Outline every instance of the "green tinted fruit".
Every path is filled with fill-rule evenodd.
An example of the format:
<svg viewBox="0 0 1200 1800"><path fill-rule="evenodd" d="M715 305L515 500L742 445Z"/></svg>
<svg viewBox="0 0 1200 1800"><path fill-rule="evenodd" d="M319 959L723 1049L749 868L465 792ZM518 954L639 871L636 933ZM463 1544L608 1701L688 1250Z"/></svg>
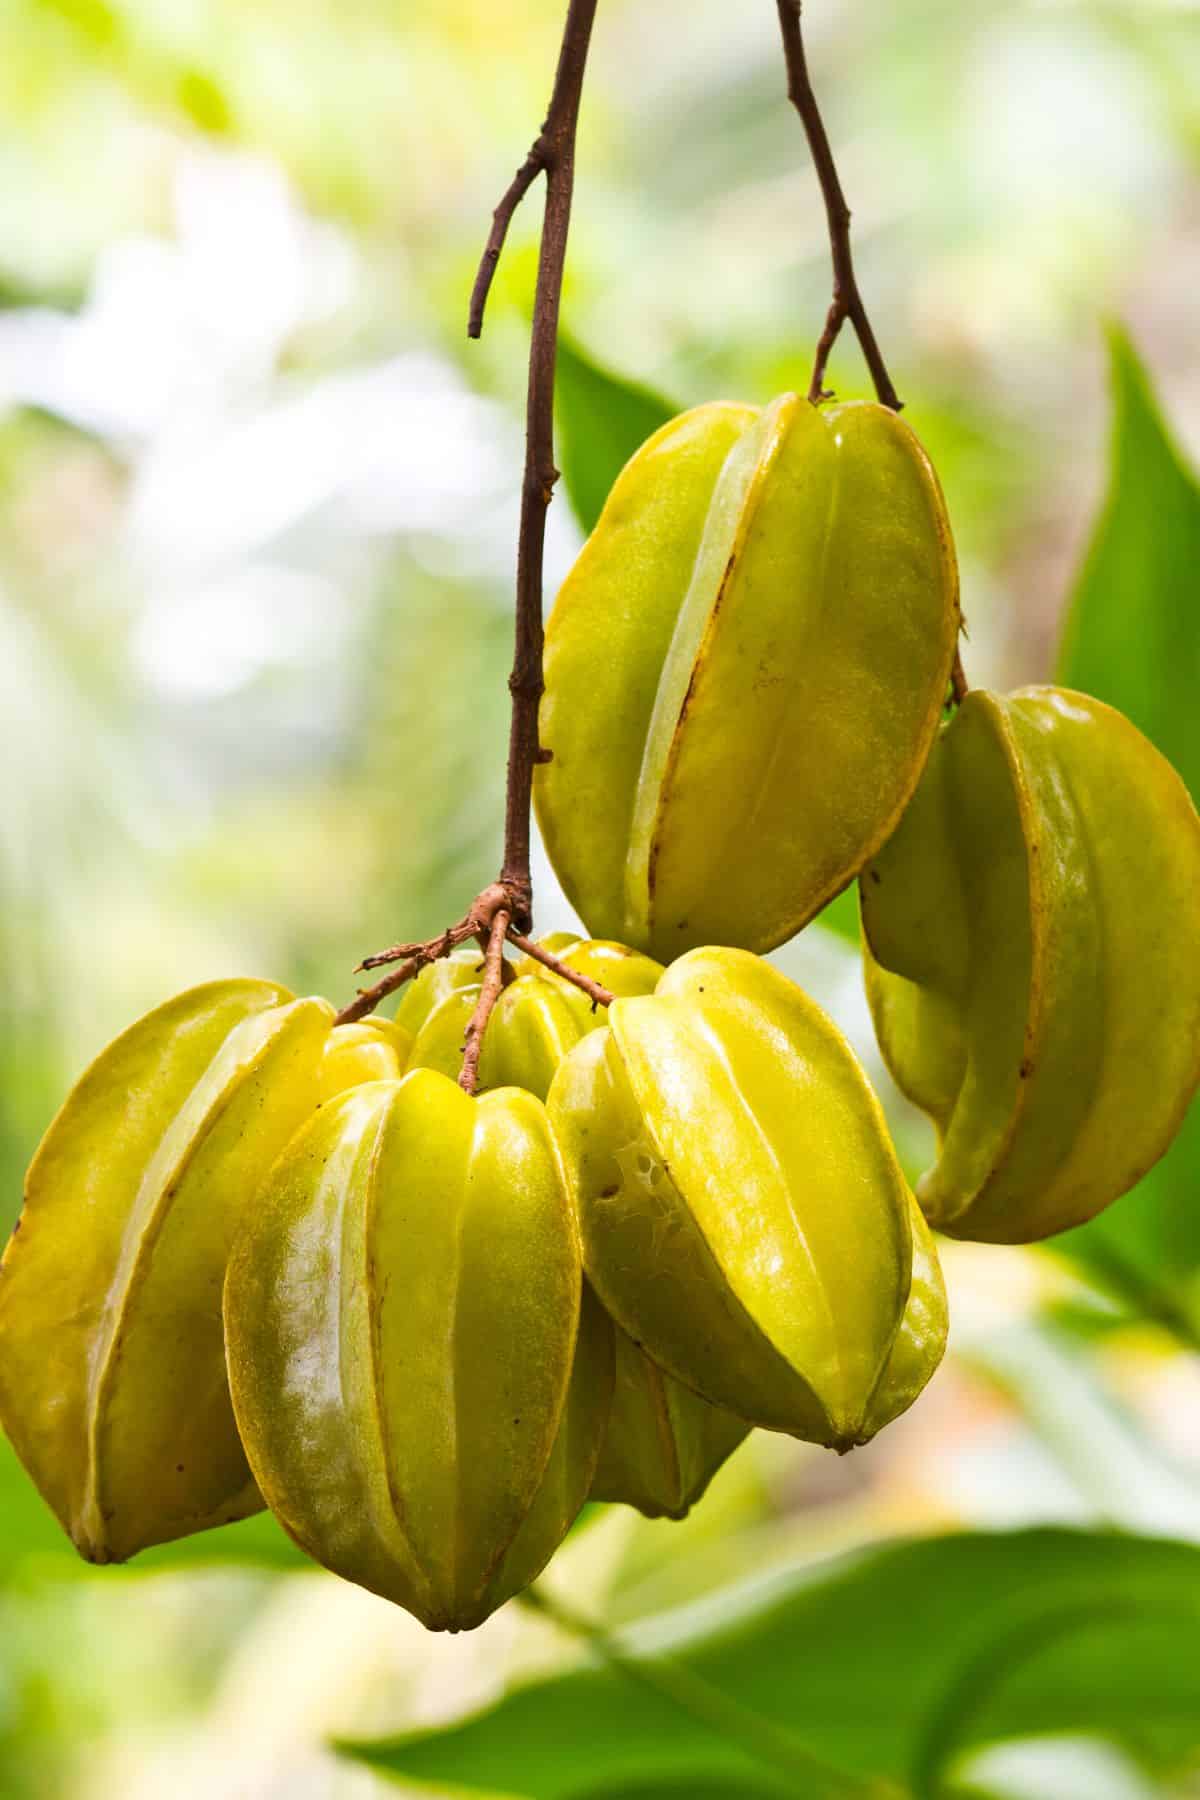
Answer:
<svg viewBox="0 0 1200 1800"><path fill-rule="evenodd" d="M751 1429L743 1419L710 1404L657 1366L619 1327L615 1327L616 1361L613 1400L607 1431L590 1493L593 1500L628 1503L649 1517L683 1518L705 1491L716 1472Z"/></svg>
<svg viewBox="0 0 1200 1800"><path fill-rule="evenodd" d="M224 981L192 989L142 1018L106 1049L79 1080L48 1131L28 1172L24 1210L0 1268L0 1415L15 1448L82 1555L97 1562L121 1560L146 1546L244 1516L262 1504L247 1467L229 1406L219 1300L231 1235L268 1167L319 1101L334 1009L262 981Z"/></svg>
<svg viewBox="0 0 1200 1800"><path fill-rule="evenodd" d="M394 1023L412 1038L416 1036L438 1004L450 994L462 988L478 989L482 973L482 953L476 944L460 948L430 964L404 988L396 1009Z"/></svg>
<svg viewBox="0 0 1200 1800"><path fill-rule="evenodd" d="M940 1154L916 1190L927 1217L948 1235L997 1242L1036 1240L1090 1218L1134 1184L1170 1144L1200 1076L1200 823L1181 780L1127 719L1097 701L1056 688L1029 688L1007 697L973 691L940 736L921 784L896 834L864 872L861 891L870 1001L883 1053L900 1086L938 1123Z"/></svg>
<svg viewBox="0 0 1200 1800"><path fill-rule="evenodd" d="M909 428L883 407L858 403L819 410L792 394L760 411L727 403L702 406L665 425L627 464L556 603L548 625L540 733L553 758L536 771L535 796L543 837L563 886L590 929L669 960L691 947L718 942L763 951L791 936L852 878L892 829L912 793L937 728L959 627L956 566L943 499L927 457Z"/></svg>
<svg viewBox="0 0 1200 1800"><path fill-rule="evenodd" d="M906 1411L914 1403L939 1367L945 1352L949 1324L946 1289L932 1233L915 1201L910 1195L909 1214L912 1231L912 1277L904 1315L882 1375L868 1406L859 1440L864 1443Z"/></svg>
<svg viewBox="0 0 1200 1800"><path fill-rule="evenodd" d="M612 1335L600 1308L582 1306L579 1232L543 1107L531 1094L507 1088L474 1100L438 1072L420 1069L401 1080L363 1085L327 1105L293 1141L264 1188L231 1259L225 1294L227 1346L235 1410L250 1464L271 1507L299 1544L324 1565L408 1608L432 1630L475 1626L543 1567L587 1496L604 1432L612 1387Z"/></svg>
<svg viewBox="0 0 1200 1800"><path fill-rule="evenodd" d="M707 1400L747 1420L825 1444L847 1447L865 1436L908 1301L912 1264L911 1202L876 1099L849 1048L819 1009L777 971L744 951L698 949L671 965L652 996L619 1000L610 1008L608 1029L584 1039L561 1065L547 1104L581 1217L588 1274L611 1317L666 1371Z"/></svg>
<svg viewBox="0 0 1200 1800"><path fill-rule="evenodd" d="M366 1081L398 1078L403 1071L411 1046L411 1035L392 1021L373 1018L337 1027L329 1034L322 1059L319 1080L320 1097L323 1101Z"/></svg>

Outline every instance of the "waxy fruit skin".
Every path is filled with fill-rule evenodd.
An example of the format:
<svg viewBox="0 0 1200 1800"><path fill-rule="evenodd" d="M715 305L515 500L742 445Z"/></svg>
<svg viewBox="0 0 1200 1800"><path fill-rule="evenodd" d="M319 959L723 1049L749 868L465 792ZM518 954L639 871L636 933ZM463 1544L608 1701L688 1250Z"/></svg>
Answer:
<svg viewBox="0 0 1200 1800"><path fill-rule="evenodd" d="M535 802L548 853L571 901L592 931L634 945L666 963L699 944L730 944L761 952L789 938L847 883L892 830L913 791L938 726L960 623L956 565L944 502L929 460L911 430L891 411L866 402L819 409L786 394L762 410L724 403L700 406L661 428L626 465L557 600L548 625L540 735L552 758L535 771Z"/></svg>
<svg viewBox="0 0 1200 1800"><path fill-rule="evenodd" d="M868 1405L858 1443L865 1443L913 1405L938 1368L946 1350L949 1323L946 1288L932 1233L914 1198L909 1194L909 1216L912 1233L912 1276L905 1312L882 1375Z"/></svg>
<svg viewBox="0 0 1200 1800"><path fill-rule="evenodd" d="M392 1021L373 1017L357 1022L335 1027L326 1043L319 1075L319 1097L322 1102L353 1086L372 1080L397 1078L403 1071L411 1046L411 1035Z"/></svg>
<svg viewBox="0 0 1200 1800"><path fill-rule="evenodd" d="M594 1501L626 1503L649 1517L683 1518L705 1492L712 1478L752 1428L746 1421L710 1404L661 1369L619 1327L615 1327L616 1361L612 1409L590 1496Z"/></svg>
<svg viewBox="0 0 1200 1800"><path fill-rule="evenodd" d="M1005 1243L1032 1241L1081 1224L1129 1189L1169 1146L1200 1077L1200 821L1179 776L1127 719L1099 701L1066 690L1033 686L1006 697L973 691L941 734L916 795L896 834L863 873L861 888L868 993L883 1054L899 1084L939 1126L939 1158L918 1184L917 1196L931 1223L950 1236Z"/></svg>
<svg viewBox="0 0 1200 1800"><path fill-rule="evenodd" d="M911 1201L874 1094L848 1046L818 1007L771 966L740 950L704 949L690 952L666 970L653 996L618 1000L609 1010L609 1026L577 1044L556 1075L547 1105L581 1217L588 1276L613 1319L662 1368L706 1399L748 1421L842 1449L862 1439L906 1310L912 1262Z"/></svg>
<svg viewBox="0 0 1200 1800"><path fill-rule="evenodd" d="M48 1130L27 1174L24 1210L0 1268L0 1418L23 1462L82 1555L95 1562L121 1561L144 1547L248 1515L262 1506L241 1449L228 1397L219 1303L229 1244L261 1178L296 1129L312 1114L333 1075L324 1067L333 1023L333 1007L263 981L233 979L192 988L139 1020L106 1048L76 1084ZM356 1059L339 1050L342 1082L352 1077Z"/></svg>
<svg viewBox="0 0 1200 1800"><path fill-rule="evenodd" d="M225 1291L226 1341L234 1406L249 1460L268 1504L300 1546L330 1569L406 1607L430 1629L470 1629L539 1573L588 1496L613 1389L613 1333L600 1307L583 1303L579 1231L542 1103L512 1088L473 1098L436 1070L416 1070L402 1079L361 1085L330 1103L295 1137L265 1185L231 1257Z"/></svg>
<svg viewBox="0 0 1200 1800"><path fill-rule="evenodd" d="M514 978L502 991L489 1020L478 1070L477 1091L481 1093L508 1086L522 1087L544 1100L560 1062L581 1038L604 1025L604 1015L580 989L527 956L517 966ZM430 965L414 983L398 1015L415 1025L405 1069L431 1068L455 1079L461 1067L464 1036L479 994L480 953L476 950L454 960L447 974L434 974L446 964ZM554 955L616 994L652 993L663 967L621 944L561 936L545 944Z"/></svg>

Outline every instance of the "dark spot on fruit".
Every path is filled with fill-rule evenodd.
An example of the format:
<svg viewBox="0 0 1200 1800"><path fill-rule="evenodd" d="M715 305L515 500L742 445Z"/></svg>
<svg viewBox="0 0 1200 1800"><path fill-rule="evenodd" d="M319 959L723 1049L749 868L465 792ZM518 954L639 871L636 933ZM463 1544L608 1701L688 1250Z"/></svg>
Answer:
<svg viewBox="0 0 1200 1800"><path fill-rule="evenodd" d="M176 1467L176 1473L184 1473L184 1465L179 1463Z"/></svg>
<svg viewBox="0 0 1200 1800"><path fill-rule="evenodd" d="M882 878L878 871L873 866L869 871L871 880L876 884L881 884Z"/></svg>
<svg viewBox="0 0 1200 1800"><path fill-rule="evenodd" d="M1021 1062L1018 1073L1021 1080L1025 1080L1029 1078L1033 1071L1033 1064L1031 1060L1027 1058Z"/></svg>
<svg viewBox="0 0 1200 1800"><path fill-rule="evenodd" d="M600 1191L599 1198L604 1199L615 1197L620 1190L620 1183L605 1188Z"/></svg>

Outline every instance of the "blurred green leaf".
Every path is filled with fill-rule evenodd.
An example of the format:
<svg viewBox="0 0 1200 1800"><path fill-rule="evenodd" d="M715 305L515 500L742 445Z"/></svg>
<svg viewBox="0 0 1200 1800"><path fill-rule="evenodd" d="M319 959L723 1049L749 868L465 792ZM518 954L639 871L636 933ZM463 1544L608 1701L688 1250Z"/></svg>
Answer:
<svg viewBox="0 0 1200 1800"><path fill-rule="evenodd" d="M851 881L822 911L815 922L828 929L858 949L860 942L860 931L857 881Z"/></svg>
<svg viewBox="0 0 1200 1800"><path fill-rule="evenodd" d="M615 1784L607 1783L580 1791L579 1800L775 1800L781 1790L776 1786L765 1786L750 1780L710 1778L701 1773L681 1780L671 1779L630 1784L622 1778Z"/></svg>
<svg viewBox="0 0 1200 1800"><path fill-rule="evenodd" d="M1196 797L1200 789L1200 485L1173 442L1135 349L1123 334L1114 330L1111 340L1114 425L1109 492L1071 605L1058 668L1059 681L1099 697L1126 713L1174 764ZM1082 1229L1058 1239L1056 1244L1098 1276L1130 1306L1194 1342L1200 1330L1196 1277L1200 1261L1200 1105L1194 1103L1182 1131L1167 1155L1121 1203Z"/></svg>
<svg viewBox="0 0 1200 1800"><path fill-rule="evenodd" d="M502 1790L534 1800L582 1800L600 1793L703 1791L703 1782L809 1794L800 1758L812 1754L847 1772L846 1780L895 1779L922 1794L934 1792L958 1756L979 1745L1045 1734L1094 1736L1119 1744L1146 1765L1167 1769L1200 1749L1200 1551L1187 1545L1117 1534L1038 1530L913 1541L761 1579L604 1640L607 1658L514 1691L489 1711L447 1728L383 1742L342 1744L342 1751L398 1778L449 1786L464 1793Z"/></svg>
<svg viewBox="0 0 1200 1800"><path fill-rule="evenodd" d="M590 534L618 473L643 442L680 410L665 398L598 365L569 337L559 339L556 387L558 418L562 441L561 460L566 492L583 531Z"/></svg>
<svg viewBox="0 0 1200 1800"><path fill-rule="evenodd" d="M1171 438L1134 347L1121 332L1111 337L1111 370L1115 414L1108 495L1070 607L1058 667L1058 679L1120 707L1173 763L1195 794L1200 792L1200 621L1200 485Z"/></svg>
<svg viewBox="0 0 1200 1800"><path fill-rule="evenodd" d="M121 1567L131 1574L207 1566L250 1565L269 1569L314 1571L315 1564L292 1542L270 1512L263 1512L243 1521L155 1547L140 1554L135 1561Z"/></svg>
<svg viewBox="0 0 1200 1800"><path fill-rule="evenodd" d="M35 1570L66 1578L77 1577L108 1580L172 1569L239 1564L281 1569L312 1569L313 1563L292 1543L270 1513L147 1550L129 1564L98 1569L79 1557L22 1466L6 1437L0 1432L0 1585L8 1583L24 1571Z"/></svg>

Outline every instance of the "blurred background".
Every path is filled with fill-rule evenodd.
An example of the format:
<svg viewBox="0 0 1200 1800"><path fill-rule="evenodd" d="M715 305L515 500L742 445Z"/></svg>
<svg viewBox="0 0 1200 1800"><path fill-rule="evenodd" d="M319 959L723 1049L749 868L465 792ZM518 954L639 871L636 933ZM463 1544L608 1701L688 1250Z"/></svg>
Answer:
<svg viewBox="0 0 1200 1800"><path fill-rule="evenodd" d="M495 870L499 847L527 330L540 207L536 189L515 221L481 344L465 340L466 297L491 210L544 114L562 21L558 0L5 0L0 81L0 1214L16 1216L23 1167L70 1081L114 1032L164 996L206 978L247 972L346 999L360 954L445 925ZM1138 715L1120 685L1152 637L1182 683L1173 710L1155 712L1165 684L1144 669L1145 726L1195 778L1200 509L1186 463L1200 453L1200 8L1181 0L812 0L804 13L810 60L853 210L861 284L894 377L944 482L961 554L971 682L1009 686L1050 676L1068 603L1119 621L1100 667L1082 614L1067 663ZM653 1525L613 1508L567 1546L548 1577L551 1591L617 1624L756 1578L903 1537L1062 1525L1200 1542L1200 1150L1191 1147L1070 1255L957 1249L947 1260L955 1329L948 1367L909 1417L848 1460L756 1433L686 1525ZM0 1795L89 1800L221 1797L356 1800L398 1789L327 1746L454 1720L533 1672L552 1681L580 1652L542 1619L512 1606L466 1640L433 1639L383 1601L247 1551L134 1575L77 1568L6 1449L0 1491ZM563 435L577 459L632 380L679 404L805 387L830 284L822 208L784 76L771 0L602 0L584 108L564 322L576 352ZM1200 1792L1200 1721L1182 1698L1169 1743L1045 1721L975 1750L955 1776L977 1794L1118 1800ZM837 1015L877 1074L854 949L843 930L814 927L779 957ZM580 522L561 493L550 518L548 601L580 541ZM572 923L543 860L536 871L541 929ZM839 394L867 392L848 333L830 367ZM516 1761L495 1771L497 1791L549 1795L602 1790L527 1784ZM915 1168L928 1140L891 1095L896 1133Z"/></svg>

